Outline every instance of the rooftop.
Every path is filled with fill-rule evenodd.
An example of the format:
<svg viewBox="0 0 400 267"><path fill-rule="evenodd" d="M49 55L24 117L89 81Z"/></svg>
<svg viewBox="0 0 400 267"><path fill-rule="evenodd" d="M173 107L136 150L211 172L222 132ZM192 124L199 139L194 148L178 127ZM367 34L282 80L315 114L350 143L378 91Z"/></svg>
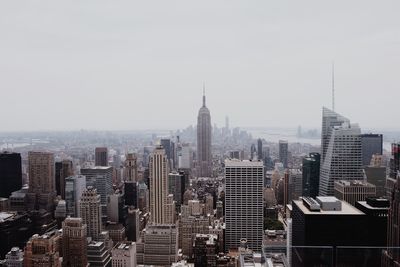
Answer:
<svg viewBox="0 0 400 267"><path fill-rule="evenodd" d="M302 200L294 200L293 203L297 205L304 214L309 215L365 215L365 214L348 203L344 201L341 201L341 210L331 210L325 211L327 210L314 211L310 210L304 205ZM327 201L327 202L332 201L336 201L338 200L334 197L320 197Z"/></svg>

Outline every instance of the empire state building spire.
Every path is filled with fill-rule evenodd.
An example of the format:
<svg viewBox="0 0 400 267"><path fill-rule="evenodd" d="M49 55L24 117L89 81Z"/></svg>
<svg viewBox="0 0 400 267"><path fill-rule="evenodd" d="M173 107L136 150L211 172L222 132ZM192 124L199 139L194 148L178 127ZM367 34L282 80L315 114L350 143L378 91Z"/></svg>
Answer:
<svg viewBox="0 0 400 267"><path fill-rule="evenodd" d="M205 86L203 82L203 104L199 111L198 115L197 130L197 163L196 167L197 171L197 175L200 177L212 177L212 168L211 145L211 118L209 109L206 106Z"/></svg>

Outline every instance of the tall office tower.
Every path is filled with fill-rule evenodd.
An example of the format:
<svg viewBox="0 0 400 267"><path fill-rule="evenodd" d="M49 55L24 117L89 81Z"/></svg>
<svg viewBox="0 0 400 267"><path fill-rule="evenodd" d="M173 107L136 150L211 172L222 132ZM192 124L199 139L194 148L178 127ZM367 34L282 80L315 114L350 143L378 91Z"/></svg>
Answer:
<svg viewBox="0 0 400 267"><path fill-rule="evenodd" d="M77 218L69 217L64 220L62 227L63 232L62 237L63 261L63 266L79 267L83 267L88 266L87 257L87 225L83 223L82 218Z"/></svg>
<svg viewBox="0 0 400 267"><path fill-rule="evenodd" d="M178 168L181 169L191 169L192 167L192 150L189 144L182 144L177 153L178 157Z"/></svg>
<svg viewBox="0 0 400 267"><path fill-rule="evenodd" d="M319 191L320 169L320 154L318 153L310 153L308 157L303 158L302 171L302 175L303 183L302 196L308 197L312 197L314 198L319 195Z"/></svg>
<svg viewBox="0 0 400 267"><path fill-rule="evenodd" d="M175 202L178 207L182 205L183 201L183 194L185 190L185 182L184 178L185 178L183 173L174 171L168 174L168 194L173 194L173 198Z"/></svg>
<svg viewBox="0 0 400 267"><path fill-rule="evenodd" d="M354 206L357 201L365 201L367 197L376 197L376 187L373 185L363 180L339 180L334 182L334 196L340 200L343 200Z"/></svg>
<svg viewBox="0 0 400 267"><path fill-rule="evenodd" d="M367 182L368 182L376 186L376 195L377 197L381 197L386 196L385 186L386 182L386 166L382 166L382 155L373 154L371 161L371 165L364 167L366 178L367 176Z"/></svg>
<svg viewBox="0 0 400 267"><path fill-rule="evenodd" d="M258 159L263 161L264 159L263 150L263 146L262 139L258 139L257 142L257 151Z"/></svg>
<svg viewBox="0 0 400 267"><path fill-rule="evenodd" d="M370 163L373 155L376 154L382 155L383 151L383 135L381 134L362 134L361 136L362 156L362 165L367 167Z"/></svg>
<svg viewBox="0 0 400 267"><path fill-rule="evenodd" d="M23 251L17 247L13 247L10 252L8 252L5 258L4 264L8 267L23 267L24 258Z"/></svg>
<svg viewBox="0 0 400 267"><path fill-rule="evenodd" d="M165 204L166 216L166 223L174 224L176 222L175 217L176 209L176 205L172 194L169 194L167 197L166 206Z"/></svg>
<svg viewBox="0 0 400 267"><path fill-rule="evenodd" d="M175 144L169 139L161 139L160 142L161 146L164 148L168 161L168 165L170 169L173 169L175 165Z"/></svg>
<svg viewBox="0 0 400 267"><path fill-rule="evenodd" d="M129 207L125 225L126 225L126 236L128 241L132 241L134 242L138 241L139 237L140 223L140 213L139 209L136 209L132 207Z"/></svg>
<svg viewBox="0 0 400 267"><path fill-rule="evenodd" d="M240 244L240 240L246 238L249 246L253 251L261 251L263 231L263 190L264 168L262 161L251 161L225 160L225 176L226 186L225 199L226 245L226 249L237 249Z"/></svg>
<svg viewBox="0 0 400 267"><path fill-rule="evenodd" d="M87 236L95 240L98 240L102 229L102 212L100 204L100 196L95 188L89 186L83 193L81 197L79 213L83 221L83 223L87 225Z"/></svg>
<svg viewBox="0 0 400 267"><path fill-rule="evenodd" d="M320 175L320 181L319 194L322 196L334 196L334 182L337 180L362 180L364 177L362 166L361 145L360 128L356 124L350 125L345 123L341 126L337 126L332 129L330 137L330 141L327 149L324 162L322 164Z"/></svg>
<svg viewBox="0 0 400 267"><path fill-rule="evenodd" d="M284 140L280 140L279 143L279 161L283 164L283 168L288 168L288 142Z"/></svg>
<svg viewBox="0 0 400 267"><path fill-rule="evenodd" d="M138 205L138 182L129 181L125 181L127 182L124 182L124 193L125 205L137 207Z"/></svg>
<svg viewBox="0 0 400 267"><path fill-rule="evenodd" d="M206 98L204 93L203 98L203 105L200 109L198 114L197 127L197 175L200 177L212 177L212 163L211 144L212 132L210 111L206 106Z"/></svg>
<svg viewBox="0 0 400 267"><path fill-rule="evenodd" d="M99 241L92 241L88 244L87 249L87 256L88 262L90 267L94 266L97 267L110 267L112 266L111 259L111 254L105 242Z"/></svg>
<svg viewBox="0 0 400 267"><path fill-rule="evenodd" d="M138 184L138 205L139 210L144 211L148 211L149 209L150 204L149 203L149 191L147 185L143 181Z"/></svg>
<svg viewBox="0 0 400 267"><path fill-rule="evenodd" d="M35 209L44 209L48 211L52 211L53 207L53 201L56 193L55 184L55 171L54 156L52 153L44 152L35 152L31 151L28 153L29 177L29 188L27 196L28 200L28 208L32 210Z"/></svg>
<svg viewBox="0 0 400 267"><path fill-rule="evenodd" d="M136 267L136 244L132 242L120 242L115 245L112 250L112 267Z"/></svg>
<svg viewBox="0 0 400 267"><path fill-rule="evenodd" d="M5 152L1 152L0 155L0 197L9 198L12 192L22 189L22 175L21 156L19 153Z"/></svg>
<svg viewBox="0 0 400 267"><path fill-rule="evenodd" d="M113 167L96 166L91 168L82 168L80 173L86 177L86 182L87 186L91 186L97 189L97 191L100 195L102 211L103 214L106 218L107 212L107 196L113 193L113 188L112 175Z"/></svg>
<svg viewBox="0 0 400 267"><path fill-rule="evenodd" d="M137 253L137 264L148 265L165 266L169 266L173 263L177 261L178 257L178 231L174 224L168 224L166 225L148 225L145 229L143 233L143 238L140 242L136 243Z"/></svg>
<svg viewBox="0 0 400 267"><path fill-rule="evenodd" d="M255 158L257 155L257 150L255 144L252 144L250 148L250 159L255 159Z"/></svg>
<svg viewBox="0 0 400 267"><path fill-rule="evenodd" d="M113 194L107 196L107 211L108 221L116 223L123 223L125 219L124 220L125 214L124 208L125 206L124 199L124 195L118 191Z"/></svg>
<svg viewBox="0 0 400 267"><path fill-rule="evenodd" d="M95 150L95 166L108 166L108 151L107 147L96 147Z"/></svg>
<svg viewBox="0 0 400 267"><path fill-rule="evenodd" d="M81 198L83 192L86 188L86 177L82 175L76 175L68 177L65 180L65 199L67 207L67 215L73 217L79 217L79 202Z"/></svg>
<svg viewBox="0 0 400 267"><path fill-rule="evenodd" d="M167 157L165 154L165 150L160 146L155 149L150 157L149 167L150 173L150 208L151 222L157 224L174 223L166 220L170 216L165 213L167 212L166 208L168 192L168 168Z"/></svg>
<svg viewBox="0 0 400 267"><path fill-rule="evenodd" d="M126 159L124 163L124 181L137 182L138 180L138 172L137 159L136 155L132 153L128 153L126 156Z"/></svg>
<svg viewBox="0 0 400 267"><path fill-rule="evenodd" d="M65 199L65 179L68 177L73 175L73 170L72 161L70 160L63 160L63 161L55 163L55 183L57 195L61 196L62 199Z"/></svg>
<svg viewBox="0 0 400 267"><path fill-rule="evenodd" d="M288 170L289 176L289 200L288 204L290 204L292 200L297 199L302 196L302 187L303 189L302 182L302 174L301 170L297 169L290 169Z"/></svg>
<svg viewBox="0 0 400 267"><path fill-rule="evenodd" d="M331 137L332 129L336 126L340 126L344 123L346 123L350 124L350 120L335 112L325 107L323 107L322 116L322 121L321 142L321 167L322 167L328 147Z"/></svg>
<svg viewBox="0 0 400 267"><path fill-rule="evenodd" d="M27 267L45 266L46 267L61 267L60 254L58 250L61 237L57 230L40 236L37 234L33 235L27 243L24 252L24 266Z"/></svg>

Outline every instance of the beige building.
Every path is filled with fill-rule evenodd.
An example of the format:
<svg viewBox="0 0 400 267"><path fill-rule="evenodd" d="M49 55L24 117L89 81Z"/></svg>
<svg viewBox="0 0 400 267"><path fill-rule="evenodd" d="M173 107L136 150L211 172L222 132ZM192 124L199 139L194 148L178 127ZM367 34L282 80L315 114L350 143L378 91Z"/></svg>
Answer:
<svg viewBox="0 0 400 267"><path fill-rule="evenodd" d="M128 153L126 156L126 159L124 163L124 181L137 182L138 180L138 174L137 159L136 155L132 153Z"/></svg>
<svg viewBox="0 0 400 267"><path fill-rule="evenodd" d="M136 244L133 242L128 242L130 241L126 242L122 242L118 243L113 247L112 252L112 267L135 267L136 265Z"/></svg>
<svg viewBox="0 0 400 267"><path fill-rule="evenodd" d="M77 267L81 267L88 266L87 257L87 242L86 238L87 226L83 222L81 218L75 218L69 217L64 220L62 225L63 233L62 241L63 255L63 266Z"/></svg>
<svg viewBox="0 0 400 267"><path fill-rule="evenodd" d="M165 266L169 266L178 260L178 230L174 224L159 224L157 225L148 225L146 229L141 233L141 240L137 244L137 264L146 265Z"/></svg>
<svg viewBox="0 0 400 267"><path fill-rule="evenodd" d="M36 209L44 209L48 211L52 210L54 205L53 202L56 195L55 180L55 169L54 154L47 152L38 152L30 151L28 154L29 185L27 197L28 208L31 210Z"/></svg>
<svg viewBox="0 0 400 267"><path fill-rule="evenodd" d="M83 223L87 225L87 236L92 238L94 240L98 240L102 229L102 222L101 217L102 215L100 201L100 196L97 192L97 190L92 187L88 187L82 194L79 206L80 208L80 216L82 217Z"/></svg>
<svg viewBox="0 0 400 267"><path fill-rule="evenodd" d="M335 182L334 187L334 196L340 200L343 200L354 206L357 201L365 201L366 197L372 197L376 196L376 186L372 184L362 180L340 180Z"/></svg>
<svg viewBox="0 0 400 267"><path fill-rule="evenodd" d="M38 266L45 267L61 267L62 259L61 261L59 250L59 244L61 236L58 231L54 231L40 236L36 234L31 237L29 241L28 241L24 250L24 267L34 267Z"/></svg>

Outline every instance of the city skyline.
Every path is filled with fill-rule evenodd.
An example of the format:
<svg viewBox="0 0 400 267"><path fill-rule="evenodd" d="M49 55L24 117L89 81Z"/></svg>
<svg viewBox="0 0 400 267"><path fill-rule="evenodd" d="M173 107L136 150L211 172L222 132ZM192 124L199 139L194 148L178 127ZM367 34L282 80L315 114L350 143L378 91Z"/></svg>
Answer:
<svg viewBox="0 0 400 267"><path fill-rule="evenodd" d="M331 106L331 62L335 61L336 110L352 118L366 128L388 128L396 118L394 107L399 96L397 71L400 57L397 47L400 25L396 10L400 3L390 1L392 8L376 2L348 3L322 3L310 1L306 3L260 3L253 5L238 1L189 3L174 1L167 3L158 1L156 5L147 3L124 3L118 6L102 1L84 4L44 2L33 5L5 1L0 4L0 33L4 38L0 45L3 109L14 111L0 114L3 130L13 131L19 130L113 129L118 130L168 128L176 128L196 123L191 114L196 112L203 80L206 84L209 108L214 112L213 121L222 126L227 113L231 118L232 125L244 127L255 126L280 127L301 124L305 127L319 127L321 106ZM359 100L355 109L354 98Z"/></svg>

